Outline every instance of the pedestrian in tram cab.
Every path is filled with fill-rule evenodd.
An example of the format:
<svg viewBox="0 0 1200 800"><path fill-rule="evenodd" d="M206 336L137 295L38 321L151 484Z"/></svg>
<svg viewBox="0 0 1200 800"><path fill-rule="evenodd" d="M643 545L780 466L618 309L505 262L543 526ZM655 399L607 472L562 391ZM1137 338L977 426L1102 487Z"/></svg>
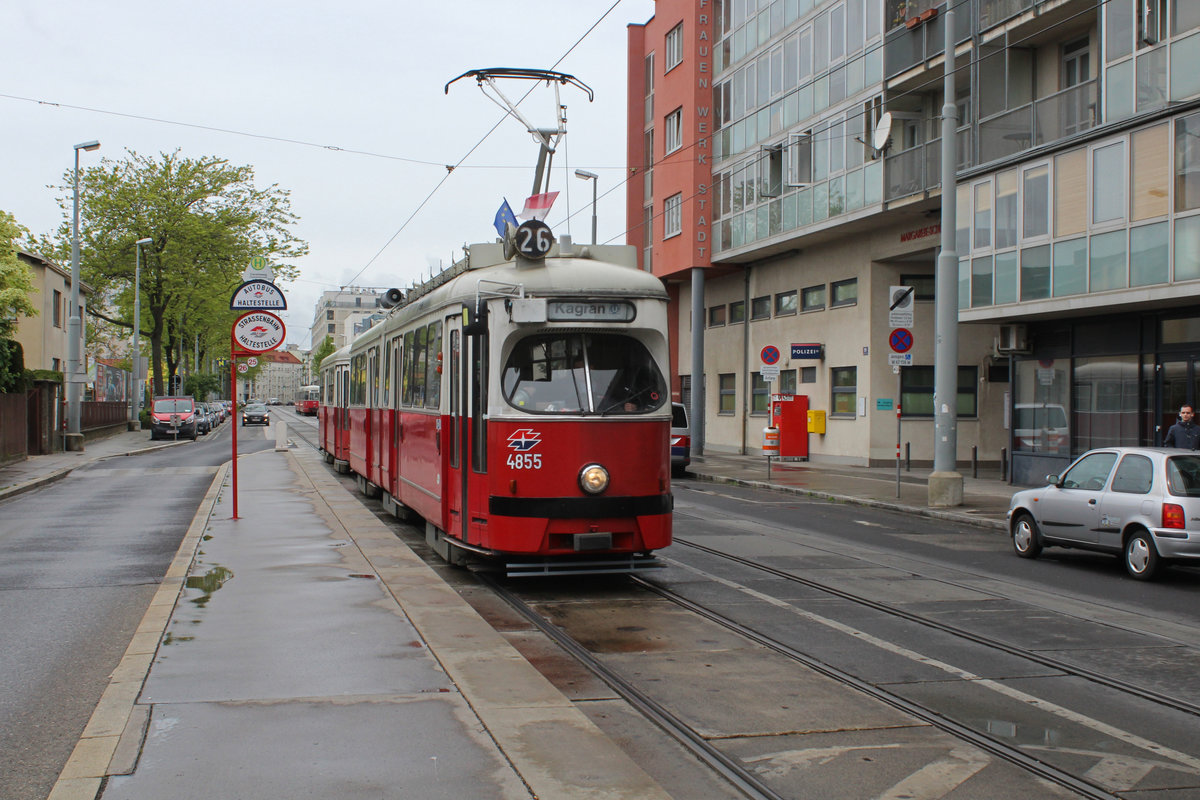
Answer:
<svg viewBox="0 0 1200 800"><path fill-rule="evenodd" d="M1179 417L1180 421L1170 427L1164 441L1164 446L1193 450L1200 449L1200 425L1196 424L1194 417L1194 407L1190 404L1185 404L1180 407Z"/></svg>

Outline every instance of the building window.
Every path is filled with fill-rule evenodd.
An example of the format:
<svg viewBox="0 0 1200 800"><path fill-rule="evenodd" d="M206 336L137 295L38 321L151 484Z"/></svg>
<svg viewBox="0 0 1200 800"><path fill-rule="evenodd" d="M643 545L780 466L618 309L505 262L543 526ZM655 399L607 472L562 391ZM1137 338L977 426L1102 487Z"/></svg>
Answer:
<svg viewBox="0 0 1200 800"><path fill-rule="evenodd" d="M745 322L745 305L744 301L737 301L729 305L729 324L736 324Z"/></svg>
<svg viewBox="0 0 1200 800"><path fill-rule="evenodd" d="M327 309L326 314L326 320L334 320L334 309Z"/></svg>
<svg viewBox="0 0 1200 800"><path fill-rule="evenodd" d="M857 374L857 367L831 368L831 416L852 418L856 416Z"/></svg>
<svg viewBox="0 0 1200 800"><path fill-rule="evenodd" d="M668 72L682 62L683 54L683 23L681 23L666 34L666 61L665 70Z"/></svg>
<svg viewBox="0 0 1200 800"><path fill-rule="evenodd" d="M1200 114L1180 118L1176 121L1175 134L1175 211L1182 212L1200 207Z"/></svg>
<svg viewBox="0 0 1200 800"><path fill-rule="evenodd" d="M826 304L826 286L823 284L806 288L802 292L802 308L804 312L823 310Z"/></svg>
<svg viewBox="0 0 1200 800"><path fill-rule="evenodd" d="M777 392L783 394L795 394L797 389L797 371L794 369L781 370L779 374Z"/></svg>
<svg viewBox="0 0 1200 800"><path fill-rule="evenodd" d="M914 287L914 300L919 301L935 301L936 280L934 275L926 274L902 274L900 277L900 285Z"/></svg>
<svg viewBox="0 0 1200 800"><path fill-rule="evenodd" d="M1093 149L1092 196L1092 221L1097 224L1112 221L1123 220L1125 216L1125 174L1124 141Z"/></svg>
<svg viewBox="0 0 1200 800"><path fill-rule="evenodd" d="M682 146L682 107L674 111L666 117L664 130L665 130L664 140L665 154L669 154L681 148Z"/></svg>
<svg viewBox="0 0 1200 800"><path fill-rule="evenodd" d="M751 413L757 415L766 415L768 410L770 393L770 383L764 379L761 373L754 373L752 377L752 398Z"/></svg>
<svg viewBox="0 0 1200 800"><path fill-rule="evenodd" d="M736 407L736 374L719 374L719 414L731 414L735 413Z"/></svg>
<svg viewBox="0 0 1200 800"><path fill-rule="evenodd" d="M901 369L901 389L900 398L903 417L934 417L934 367L930 365L917 365ZM959 366L957 377L957 399L956 416L973 418L977 416L977 402L978 368L974 366Z"/></svg>
<svg viewBox="0 0 1200 800"><path fill-rule="evenodd" d="M664 202L664 238L669 238L681 234L682 230L681 217L682 193L679 193L667 198Z"/></svg>
<svg viewBox="0 0 1200 800"><path fill-rule="evenodd" d="M691 375L680 375L680 402L686 406L690 407L691 399Z"/></svg>
<svg viewBox="0 0 1200 800"><path fill-rule="evenodd" d="M708 327L719 327L726 325L726 307L722 305L710 307L708 314Z"/></svg>
<svg viewBox="0 0 1200 800"><path fill-rule="evenodd" d="M751 304L751 319L754 320L771 318L771 298L769 295L752 299Z"/></svg>
<svg viewBox="0 0 1200 800"><path fill-rule="evenodd" d="M814 366L800 367L800 381L804 384L815 384L817 381L817 368Z"/></svg>
<svg viewBox="0 0 1200 800"><path fill-rule="evenodd" d="M797 313L797 292L793 290L775 295L775 316Z"/></svg>
<svg viewBox="0 0 1200 800"><path fill-rule="evenodd" d="M831 307L854 305L857 303L857 278L836 282L831 285Z"/></svg>
<svg viewBox="0 0 1200 800"><path fill-rule="evenodd" d="M330 334L334 334L335 332L335 325L333 324L328 324L327 327L327 333Z"/></svg>
<svg viewBox="0 0 1200 800"><path fill-rule="evenodd" d="M54 327L63 328L62 319L62 312L63 294L57 290L53 290L53 294L52 323Z"/></svg>

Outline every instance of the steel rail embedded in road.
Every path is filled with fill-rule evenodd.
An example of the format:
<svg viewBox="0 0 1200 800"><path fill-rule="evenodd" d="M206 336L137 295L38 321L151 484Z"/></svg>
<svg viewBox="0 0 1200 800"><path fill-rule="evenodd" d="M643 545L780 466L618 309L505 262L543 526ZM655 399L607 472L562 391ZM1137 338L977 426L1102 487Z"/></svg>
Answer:
<svg viewBox="0 0 1200 800"><path fill-rule="evenodd" d="M748 798L768 800L786 799L761 782L758 777L707 741L704 737L628 681L602 663L585 648L560 629L547 621L517 596L484 573L476 573L476 577L490 588L540 631L548 636L586 668L590 670L640 712L682 745L703 763L709 766Z"/></svg>
<svg viewBox="0 0 1200 800"><path fill-rule="evenodd" d="M1064 673L1165 707L1195 716L1200 716L1200 705L1132 684L1089 669L1036 652L1013 646L1001 640L976 633L877 601L732 554L723 552L707 546L675 537L674 542L766 573L870 608L874 610L955 636ZM1120 630L1128 630L1119 626L1110 626Z"/></svg>
<svg viewBox="0 0 1200 800"><path fill-rule="evenodd" d="M1052 766L1020 750L945 717L936 711L877 687L861 679L802 653L784 643L760 633L717 612L700 605L669 590L651 583L640 577L632 576L630 580L696 614L844 685L848 686L929 724L1048 781L1055 783L1094 800L1119 800L1119 797L1093 784Z"/></svg>

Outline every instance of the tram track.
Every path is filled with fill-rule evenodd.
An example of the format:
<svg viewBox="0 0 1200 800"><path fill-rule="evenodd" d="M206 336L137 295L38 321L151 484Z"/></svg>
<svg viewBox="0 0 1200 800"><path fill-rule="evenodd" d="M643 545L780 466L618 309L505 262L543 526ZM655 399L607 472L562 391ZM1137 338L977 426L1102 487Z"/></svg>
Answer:
<svg viewBox="0 0 1200 800"><path fill-rule="evenodd" d="M841 589L745 558L680 538L675 536L673 543L694 549L764 573L797 585L801 585L891 616L957 637L963 640L1011 655L1025 660L1158 705L1194 716L1200 717L1200 705L1189 701L1136 685L1045 654L1012 645L1002 640L970 631ZM642 581L647 587L660 594L668 591L654 584Z"/></svg>

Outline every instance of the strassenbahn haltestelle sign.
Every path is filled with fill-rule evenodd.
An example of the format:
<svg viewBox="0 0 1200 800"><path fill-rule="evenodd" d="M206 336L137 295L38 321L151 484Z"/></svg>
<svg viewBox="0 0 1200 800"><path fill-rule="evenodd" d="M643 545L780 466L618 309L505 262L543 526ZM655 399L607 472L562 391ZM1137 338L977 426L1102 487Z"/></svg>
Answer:
<svg viewBox="0 0 1200 800"><path fill-rule="evenodd" d="M257 353L273 350L282 344L286 335L286 329L282 320L274 314L266 311L251 311L239 317L233 326L232 335L235 344L245 351Z"/></svg>

